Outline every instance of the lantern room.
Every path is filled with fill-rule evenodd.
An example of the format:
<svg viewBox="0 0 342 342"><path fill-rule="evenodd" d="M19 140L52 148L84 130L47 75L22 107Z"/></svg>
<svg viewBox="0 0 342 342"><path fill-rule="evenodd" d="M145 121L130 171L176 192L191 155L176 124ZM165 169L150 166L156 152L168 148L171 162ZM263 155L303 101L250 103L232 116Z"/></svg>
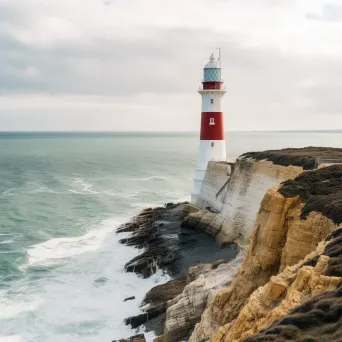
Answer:
<svg viewBox="0 0 342 342"><path fill-rule="evenodd" d="M203 82L221 82L221 69L219 66L219 61L215 59L214 54L212 54L208 63L205 65L204 70L204 77Z"/></svg>

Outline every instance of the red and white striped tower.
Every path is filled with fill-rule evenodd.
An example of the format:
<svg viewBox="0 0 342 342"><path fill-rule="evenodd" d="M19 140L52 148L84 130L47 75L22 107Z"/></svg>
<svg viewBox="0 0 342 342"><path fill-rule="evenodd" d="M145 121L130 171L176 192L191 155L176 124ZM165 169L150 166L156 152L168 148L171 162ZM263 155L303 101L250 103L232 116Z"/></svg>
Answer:
<svg viewBox="0 0 342 342"><path fill-rule="evenodd" d="M192 195L192 202L196 203L201 190L202 183L207 168L208 162L214 160L218 161L222 160L226 160L226 149L224 131L224 117L222 109L222 102L224 94L226 93L221 75L220 58L217 61L212 53L209 61L204 68L204 76L202 84L199 91L202 97L201 131L200 134L200 143L196 167L196 174L194 180L194 191Z"/></svg>

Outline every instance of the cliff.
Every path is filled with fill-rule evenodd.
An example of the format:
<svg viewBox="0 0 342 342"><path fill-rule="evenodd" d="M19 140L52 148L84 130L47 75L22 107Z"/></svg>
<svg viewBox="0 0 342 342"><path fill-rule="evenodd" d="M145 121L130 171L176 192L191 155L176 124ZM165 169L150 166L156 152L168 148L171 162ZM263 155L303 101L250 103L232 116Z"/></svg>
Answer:
<svg viewBox="0 0 342 342"><path fill-rule="evenodd" d="M151 290L140 305L140 311L136 316L126 317L124 322L134 329L144 324L146 333L152 331L159 336L164 330L164 324L167 306L167 302L182 293L186 284L185 277L189 268L199 263L211 266L203 269L214 273L220 264L235 258L237 252L234 246L224 249L220 249L213 239L209 239L205 234L181 227L182 219L194 209L186 203L173 204L169 203L163 207L146 209L126 223L118 228L117 233L120 234L125 232L126 236L119 241L129 246L134 246L142 251L137 256L127 262L125 266L126 272L133 272L144 278L150 277L158 268L169 274L174 279L165 284L158 285ZM193 315L191 329L198 322L205 307L206 301L199 314ZM197 279L198 267L188 274L188 282ZM186 330L186 326L181 326L181 334L191 332ZM218 258L222 262L215 262ZM212 283L217 285L216 281Z"/></svg>
<svg viewBox="0 0 342 342"><path fill-rule="evenodd" d="M206 307L207 303L219 289L228 285L234 279L238 267L241 263L245 254L242 251L234 260L228 263L219 263L200 265L190 268L188 274L188 284L185 288L182 293L167 303L166 321L163 335L159 337L156 341L161 342L170 342L177 341L191 333L196 323L200 321L202 314Z"/></svg>
<svg viewBox="0 0 342 342"><path fill-rule="evenodd" d="M268 189L285 181L296 177L305 170L312 169L336 162L342 163L342 149L325 147L306 147L304 148L287 148L287 149L245 153L236 160L235 164L220 162L209 162L197 204L201 211L186 218L185 223L192 227L204 230L209 234L215 237L217 242L222 245L236 241L245 244L250 236L261 201ZM208 207L213 213L209 216Z"/></svg>
<svg viewBox="0 0 342 342"><path fill-rule="evenodd" d="M303 148L249 153L239 157L234 164L210 162L198 202L199 207L189 204L145 211L124 227L122 231L132 231L134 235L121 241L146 250L127 264L127 271L133 271L148 276L159 266L172 275L185 278L171 281L150 291L158 297L151 299L148 295L144 304L151 301L150 305L145 306L141 315L129 318L129 322L145 323L146 330L161 334L155 342L174 342L187 338L190 342L271 341L301 341L308 336L315 342L319 331L326 333L326 339L333 341L340 328L337 323L342 313L340 301L335 305L333 300L341 293L340 245L342 241L342 207L342 165L326 166L341 161L342 149L318 148ZM214 249L204 233L214 236L220 246L230 248ZM308 323L311 317L318 327L317 331ZM218 261L213 263L220 255L229 257ZM234 249L239 249L238 257L231 259L237 253ZM185 275L185 269L190 266L189 272ZM173 281L179 285L176 290ZM156 319L150 319L157 312ZM197 262L206 263L193 266Z"/></svg>
<svg viewBox="0 0 342 342"><path fill-rule="evenodd" d="M342 319L342 294L341 290L342 276L342 229L340 228L331 234L317 249L314 257L308 256L303 264L299 265L299 269L292 268L295 274L295 278L286 289L286 296L281 300L279 296L275 296L275 300L279 303L278 308L280 314L276 312L272 315L275 309L268 311L264 318L264 324L259 324L263 321L258 319L259 327L265 327L281 316L288 313L288 310L296 306L301 305L293 310L286 316L258 334L255 337L249 338L245 341L264 341L266 336L268 341L278 341L287 336L288 340L297 340L303 337L325 341L337 341L341 340L342 334L341 317ZM291 269L286 271L290 273Z"/></svg>
<svg viewBox="0 0 342 342"><path fill-rule="evenodd" d="M336 245L336 239L331 244L322 241L342 223L342 166L337 165L303 173L294 179L286 182L281 186L273 187L267 191L261 203L255 223L250 245L247 250L246 257L235 278L230 286L218 292L202 316L201 322L197 325L189 341L202 341L210 339L214 342L225 341L240 341L262 329L266 328L275 320L286 314L291 310L317 294L335 289L342 282L339 273L331 272L336 263L334 252L330 252ZM302 261L305 257L307 262Z"/></svg>
<svg viewBox="0 0 342 342"><path fill-rule="evenodd" d="M238 241L242 244L246 243L252 231L255 218L257 213L262 199L267 189L284 181L295 177L303 171L303 168L299 166L283 166L274 164L268 161L257 161L253 159L245 157L237 158L237 160L228 182L221 184L224 179L222 173L222 163L209 162L206 174L198 201L200 210L187 216L184 221L184 226L202 230L215 237L219 245L223 245L228 244L234 241ZM208 206L215 210L208 211ZM221 179L219 185L214 184ZM214 164L220 164L219 168ZM213 198L217 198L215 204Z"/></svg>
<svg viewBox="0 0 342 342"><path fill-rule="evenodd" d="M212 339L213 342L224 341L241 341L263 329L267 330L259 335L263 336L273 334L273 339L287 336L287 340L295 340L301 337L309 338L308 333L314 321L315 328L310 337L320 338L316 324L321 323L329 319L329 323L337 322L341 317L342 313L331 308L327 303L317 307L321 312L313 310L304 314L290 317L284 317L291 310L305 303L302 308L295 309L294 313L303 313L303 308L311 306L307 301L312 298L316 302L315 296L334 290L342 284L341 261L341 247L335 249L336 245L341 243L342 230L339 230L339 236L318 246L315 252L311 254L302 262L291 267L287 267L284 271L275 276L264 286L257 289L250 297L234 322L223 327L219 331ZM281 317L283 317L276 326L288 325L288 327L282 327L282 331L279 335L279 329L265 329ZM335 270L337 262L339 269ZM255 341L255 339L248 339L248 341ZM297 321L298 326L294 329Z"/></svg>

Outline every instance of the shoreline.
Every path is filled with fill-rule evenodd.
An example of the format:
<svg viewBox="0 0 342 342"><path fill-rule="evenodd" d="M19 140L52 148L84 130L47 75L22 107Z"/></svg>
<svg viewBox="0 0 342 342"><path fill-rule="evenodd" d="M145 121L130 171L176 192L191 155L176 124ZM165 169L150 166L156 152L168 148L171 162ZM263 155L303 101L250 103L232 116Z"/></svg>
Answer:
<svg viewBox="0 0 342 342"><path fill-rule="evenodd" d="M234 261L239 254L237 245L233 244L220 248L211 236L198 230L182 227L183 219L192 211L200 210L197 208L192 208L187 201L179 203L167 203L164 207L146 208L118 228L116 233L130 233L124 238L118 241L124 245L137 248L142 251L139 255L126 262L124 271L134 273L143 278L148 278L158 270L168 275L171 280L153 287L146 294L145 299L139 305L141 312L134 316L124 318L125 324L132 327L132 338L136 336L140 339L142 334L134 335L134 329L140 328L144 325L146 329L143 333L152 333L156 337L163 333L167 300L171 300L181 293L186 285L193 281L201 275L216 269L221 265Z"/></svg>
<svg viewBox="0 0 342 342"><path fill-rule="evenodd" d="M248 341L268 328L277 339L277 328L272 330L272 324L278 319L291 317L291 309L319 301L315 296L337 290L331 297L339 297L342 280L340 267L342 250L339 246L341 241L342 169L342 149L319 147L300 148L247 153L238 158L231 172L227 172L226 163L209 162L197 206L189 203L168 204L164 207L146 209L121 228L121 231L131 231L131 235L120 242L145 250L140 255L126 263L126 271L140 274L145 279L159 269L171 276L171 281L153 288L147 293L141 305L142 314L126 318L126 323L135 328L144 324L147 332L153 331L156 336L154 342L202 341L225 342L237 342ZM340 315L333 312L334 308L329 306L326 316L339 321ZM306 330L317 337L308 324L299 329L298 336L305 335ZM295 317L294 321L300 328L300 320ZM245 253L237 248L246 245ZM304 319L309 321L310 309ZM319 323L324 327L324 318ZM220 256L228 251L228 255Z"/></svg>

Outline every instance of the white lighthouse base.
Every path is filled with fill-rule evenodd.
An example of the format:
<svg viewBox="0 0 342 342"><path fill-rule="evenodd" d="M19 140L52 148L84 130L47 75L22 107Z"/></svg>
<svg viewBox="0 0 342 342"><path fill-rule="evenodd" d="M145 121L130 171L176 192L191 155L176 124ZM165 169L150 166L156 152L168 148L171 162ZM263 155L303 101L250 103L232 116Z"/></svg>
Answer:
<svg viewBox="0 0 342 342"><path fill-rule="evenodd" d="M226 161L226 147L225 140L201 140L200 143L199 150L196 167L196 172L194 180L194 190L191 196L191 203L196 204L202 187L202 183L206 172L209 161Z"/></svg>

